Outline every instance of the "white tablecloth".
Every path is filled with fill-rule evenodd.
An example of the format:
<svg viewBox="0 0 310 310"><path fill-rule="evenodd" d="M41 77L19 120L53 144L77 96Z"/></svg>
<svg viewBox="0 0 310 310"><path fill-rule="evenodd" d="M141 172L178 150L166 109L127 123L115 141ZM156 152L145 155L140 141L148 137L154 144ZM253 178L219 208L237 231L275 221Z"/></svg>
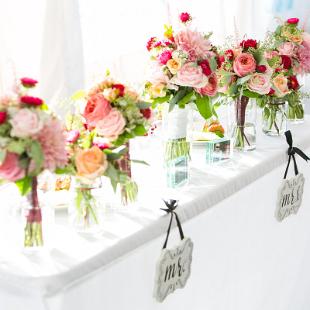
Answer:
<svg viewBox="0 0 310 310"><path fill-rule="evenodd" d="M310 242L309 225L310 221L309 166L298 157L298 164L306 179L304 202L298 214L278 223L274 216L277 191L284 172L287 146L285 138L270 138L258 133L257 150L246 154L237 153L232 160L222 165L208 166L204 164L202 151L194 150L191 182L189 186L175 193L181 201L178 211L185 233L194 243L192 274L185 288L177 291L159 305L152 297L155 267L164 240L169 218L163 215L161 197L168 195L152 183L151 168L144 168L144 186L141 190L140 208L134 208L128 212L108 212L101 238L92 238L74 233L63 223L63 215L58 215L53 247L50 251L39 255L19 252L12 242L17 234L13 225L5 215L6 209L1 210L0 227L0 310L30 309L37 310L80 310L97 309L114 310L131 309L138 310L165 309L260 310L309 310L310 306ZM310 120L301 126L291 126L295 145L310 153ZM8 188L1 193L1 199L9 202L17 195L13 188ZM175 229L168 244L172 245L179 239Z"/></svg>

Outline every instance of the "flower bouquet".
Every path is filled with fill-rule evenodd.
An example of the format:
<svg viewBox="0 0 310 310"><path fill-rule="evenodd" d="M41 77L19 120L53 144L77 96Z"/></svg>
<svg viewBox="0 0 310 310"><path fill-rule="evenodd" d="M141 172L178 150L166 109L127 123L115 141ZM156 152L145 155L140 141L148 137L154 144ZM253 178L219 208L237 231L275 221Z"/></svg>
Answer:
<svg viewBox="0 0 310 310"><path fill-rule="evenodd" d="M258 41L251 39L247 39L238 44L234 44L222 50L220 59L221 65L218 71L219 84L220 86L219 92L228 98L232 98L234 101L236 123L234 131L234 147L240 150L251 150L256 148L256 130L255 125L256 119L255 100L263 97L270 93L272 70L268 64L267 60L264 56L264 48Z"/></svg>
<svg viewBox="0 0 310 310"><path fill-rule="evenodd" d="M287 118L291 121L298 122L303 122L304 116L304 108L301 99L300 87L296 75L302 75L310 73L310 35L302 29L298 27L299 19L297 18L290 18L279 25L273 33L269 33L267 40L272 49L274 56L271 62L277 71L280 66L288 80L289 91L284 98L288 101Z"/></svg>
<svg viewBox="0 0 310 310"><path fill-rule="evenodd" d="M21 194L27 196L26 217L26 224L24 230L24 247L43 246L42 223L42 218L37 189L38 184L37 177L44 170L54 171L56 168L65 166L67 162L66 142L65 140L64 129L59 121L55 116L48 112L48 108L42 99L28 95L30 91L38 82L29 78L23 78L16 86L13 94L0 98L0 178L8 182L15 182L19 189Z"/></svg>
<svg viewBox="0 0 310 310"><path fill-rule="evenodd" d="M171 26L165 25L164 39L160 39L155 37L150 38L147 44L147 49L150 54L150 74L145 85L144 95L154 108L159 104L168 103L167 112L164 116L164 130L166 138L164 157L166 163L170 161L184 156L189 158L190 146L186 138L187 134L186 130L188 121L189 103L194 103L197 109L204 119L209 119L213 114L213 110L210 98L216 95L217 91L217 79L215 71L218 65L216 49L209 40L211 33L205 34L199 32L191 28L191 16L187 13L180 14L181 28L175 33Z"/></svg>

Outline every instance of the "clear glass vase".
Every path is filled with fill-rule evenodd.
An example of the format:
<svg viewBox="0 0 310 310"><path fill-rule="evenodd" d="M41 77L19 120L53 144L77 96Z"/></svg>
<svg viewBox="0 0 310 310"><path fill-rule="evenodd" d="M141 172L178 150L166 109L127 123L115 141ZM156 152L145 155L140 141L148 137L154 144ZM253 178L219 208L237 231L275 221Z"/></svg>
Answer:
<svg viewBox="0 0 310 310"><path fill-rule="evenodd" d="M234 124L233 134L234 148L241 151L248 151L256 149L256 101L245 96L241 96L236 99L234 103L235 125Z"/></svg>
<svg viewBox="0 0 310 310"><path fill-rule="evenodd" d="M191 112L191 108L188 103L184 108L180 108L177 104L170 113L168 110L168 104L165 108L163 116L163 124L162 128L163 134L163 149L164 153L163 157L166 182L167 187L172 188L180 187L188 184L190 177L190 170L189 166L191 145L190 130L192 113Z"/></svg>
<svg viewBox="0 0 310 310"><path fill-rule="evenodd" d="M75 178L71 188L72 195L68 210L69 220L69 224L79 232L91 233L95 233L99 231L101 226L103 217L104 209L104 205L103 196L101 190L101 179L99 178L87 182L80 180L82 179Z"/></svg>
<svg viewBox="0 0 310 310"><path fill-rule="evenodd" d="M287 128L287 122L285 110L286 103L284 99L280 98L270 98L263 110L262 113L262 129L265 134L271 136L279 136L283 135Z"/></svg>

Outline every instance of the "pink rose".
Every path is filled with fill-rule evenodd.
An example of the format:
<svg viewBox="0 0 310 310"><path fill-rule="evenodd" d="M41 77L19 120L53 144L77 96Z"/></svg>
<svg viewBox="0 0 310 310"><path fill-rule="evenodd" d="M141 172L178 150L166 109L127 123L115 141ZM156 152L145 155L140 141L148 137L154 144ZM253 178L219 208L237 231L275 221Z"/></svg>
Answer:
<svg viewBox="0 0 310 310"><path fill-rule="evenodd" d="M112 108L109 102L109 101L106 100L102 94L95 94L90 97L85 108L84 113L83 115L86 120L88 125L91 127L96 127L97 122L98 122L107 116L110 112Z"/></svg>
<svg viewBox="0 0 310 310"><path fill-rule="evenodd" d="M252 91L262 95L267 94L269 93L271 85L270 81L270 77L268 75L259 73L256 73L249 79L248 84L248 88Z"/></svg>
<svg viewBox="0 0 310 310"><path fill-rule="evenodd" d="M30 109L26 108L19 110L13 117L10 121L12 128L11 135L17 137L24 138L33 136L39 133L39 132L43 127L43 123L38 114L34 111Z"/></svg>
<svg viewBox="0 0 310 310"><path fill-rule="evenodd" d="M126 121L123 116L118 110L113 108L109 114L103 119L98 122L96 128L98 134L111 140L116 140L118 136L122 133L123 133L125 125L126 125Z"/></svg>
<svg viewBox="0 0 310 310"><path fill-rule="evenodd" d="M198 93L199 93L204 96L206 95L211 96L212 96L216 95L218 88L218 84L217 77L215 73L214 73L208 77L208 83L203 87L199 89L196 89Z"/></svg>
<svg viewBox="0 0 310 310"><path fill-rule="evenodd" d="M75 143L78 139L80 136L80 132L77 130L72 130L66 133L66 141L69 143Z"/></svg>
<svg viewBox="0 0 310 310"><path fill-rule="evenodd" d="M273 88L275 91L276 96L281 97L282 97L289 93L290 92L288 86L288 79L282 74L280 74L273 78L272 83L274 87Z"/></svg>
<svg viewBox="0 0 310 310"><path fill-rule="evenodd" d="M252 54L246 53L242 53L236 57L233 63L233 68L236 74L240 77L246 76L246 75L255 71L256 67L256 62Z"/></svg>
<svg viewBox="0 0 310 310"><path fill-rule="evenodd" d="M4 179L11 182L15 182L16 181L23 178L25 175L25 171L19 165L18 156L17 154L8 152L6 155L4 162L0 165L0 178Z"/></svg>
<svg viewBox="0 0 310 310"><path fill-rule="evenodd" d="M170 81L173 83L177 85L190 87L199 88L203 87L208 79L203 73L202 68L194 63L190 62L185 64L181 68L177 73L176 77L175 77Z"/></svg>
<svg viewBox="0 0 310 310"><path fill-rule="evenodd" d="M282 55L290 56L291 57L295 55L296 53L297 46L294 43L290 42L283 42L278 48L279 53Z"/></svg>
<svg viewBox="0 0 310 310"><path fill-rule="evenodd" d="M269 60L280 55L279 54L277 51L265 51L264 55L267 60Z"/></svg>

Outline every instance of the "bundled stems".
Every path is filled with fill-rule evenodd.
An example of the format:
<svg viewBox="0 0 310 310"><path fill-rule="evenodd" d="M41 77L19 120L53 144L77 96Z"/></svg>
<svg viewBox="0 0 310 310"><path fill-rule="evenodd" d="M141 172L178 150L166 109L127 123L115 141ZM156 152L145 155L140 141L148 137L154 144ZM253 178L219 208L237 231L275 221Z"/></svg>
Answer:
<svg viewBox="0 0 310 310"><path fill-rule="evenodd" d="M43 246L42 223L42 219L41 210L39 205L38 198L37 188L38 186L37 177L32 177L32 188L30 193L27 198L30 203L31 207L28 211L26 218L26 223L24 231L25 231L24 238L24 246L26 247Z"/></svg>
<svg viewBox="0 0 310 310"><path fill-rule="evenodd" d="M293 121L296 120L303 120L304 118L304 109L302 104L301 103L293 104L289 102L287 112L287 117L288 119Z"/></svg>
<svg viewBox="0 0 310 310"><path fill-rule="evenodd" d="M178 158L182 156L185 156L190 157L190 143L185 139L187 138L178 138L180 139L175 139L166 141L164 147L164 160L167 161L173 160Z"/></svg>

